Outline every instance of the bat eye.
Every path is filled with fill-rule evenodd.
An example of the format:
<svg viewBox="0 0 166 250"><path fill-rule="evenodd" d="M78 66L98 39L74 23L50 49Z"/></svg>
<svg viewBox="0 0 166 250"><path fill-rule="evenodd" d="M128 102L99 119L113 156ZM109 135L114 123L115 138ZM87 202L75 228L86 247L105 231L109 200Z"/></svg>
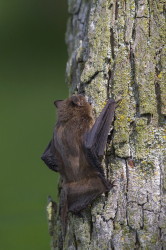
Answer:
<svg viewBox="0 0 166 250"><path fill-rule="evenodd" d="M80 99L82 98L78 98L81 96L72 96L71 101L72 99L72 104L74 104L76 106L84 106L84 104L83 100Z"/></svg>
<svg viewBox="0 0 166 250"><path fill-rule="evenodd" d="M75 106L83 106L82 102L81 103L80 101L76 103L74 102L71 103Z"/></svg>

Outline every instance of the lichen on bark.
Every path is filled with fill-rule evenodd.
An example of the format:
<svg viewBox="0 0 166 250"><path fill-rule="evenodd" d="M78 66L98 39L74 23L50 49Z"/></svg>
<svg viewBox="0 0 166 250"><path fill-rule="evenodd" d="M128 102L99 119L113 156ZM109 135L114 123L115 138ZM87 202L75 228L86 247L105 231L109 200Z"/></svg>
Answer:
<svg viewBox="0 0 166 250"><path fill-rule="evenodd" d="M165 13L166 9L164 0L89 0L68 0L70 13L66 35L66 39L69 57L66 69L66 80L70 90L70 94L77 93L83 93L92 98L97 115L100 112L107 98L112 97L116 100L122 98L116 110L113 135L113 139L106 149L106 154L102 164L108 180L114 181L114 185L108 195L103 194L90 206L82 213L82 217L69 214L67 233L63 240L59 214L54 215L52 222L52 249L119 249L166 249L166 154L165 150L166 146L166 91L165 46L166 42Z"/></svg>

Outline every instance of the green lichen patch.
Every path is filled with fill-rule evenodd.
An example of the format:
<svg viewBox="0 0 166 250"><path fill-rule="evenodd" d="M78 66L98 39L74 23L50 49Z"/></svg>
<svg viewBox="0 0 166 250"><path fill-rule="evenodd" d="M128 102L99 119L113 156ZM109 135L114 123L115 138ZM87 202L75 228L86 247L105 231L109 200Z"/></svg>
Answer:
<svg viewBox="0 0 166 250"><path fill-rule="evenodd" d="M161 104L160 102L161 108L161 113L164 115L166 115L166 59L165 61L166 55L166 47L164 48L163 49L161 53L161 57L160 62L162 69L160 73L159 73L157 77L157 81L159 84L160 88L160 92Z"/></svg>
<svg viewBox="0 0 166 250"><path fill-rule="evenodd" d="M161 242L159 242L159 232L158 230L153 233L154 234L149 233L144 230L140 230L139 232L138 230L138 237L140 244L141 249L149 250L154 249L162 249L160 248L161 246Z"/></svg>
<svg viewBox="0 0 166 250"><path fill-rule="evenodd" d="M113 236L113 243L114 249L125 249L123 250L135 249L136 238L136 234L135 232L130 230L128 226L120 225L118 225L114 231Z"/></svg>
<svg viewBox="0 0 166 250"><path fill-rule="evenodd" d="M126 3L125 20L125 42L127 43L132 42L132 34L134 25L135 15L135 1L133 0L127 0Z"/></svg>
<svg viewBox="0 0 166 250"><path fill-rule="evenodd" d="M135 129L136 133L135 138L136 136L135 150L136 148L136 158L139 159L143 159L147 158L150 152L154 139L154 129L151 125L147 125L147 118L143 117L141 118L136 119L136 125Z"/></svg>
<svg viewBox="0 0 166 250"><path fill-rule="evenodd" d="M156 96L155 91L155 87L154 83L155 79L155 56L154 45L149 42L149 22L147 18L142 18L137 20L136 24L136 28L135 49L135 79L138 85L139 97L139 110L141 114L145 114L149 113L154 115L157 111Z"/></svg>
<svg viewBox="0 0 166 250"><path fill-rule="evenodd" d="M106 87L107 83L107 80L104 79L104 74L103 72L99 72L96 77L91 81L91 83L86 85L85 87L86 95L93 98L95 112L97 117L106 103L107 97L107 91Z"/></svg>
<svg viewBox="0 0 166 250"><path fill-rule="evenodd" d="M144 17L142 18L148 18L149 16L149 4L148 0L143 0L145 1L138 1L137 4L137 8L136 17L140 18Z"/></svg>
<svg viewBox="0 0 166 250"><path fill-rule="evenodd" d="M155 169L155 165L153 161L147 160L143 160L142 162L141 160L140 167L140 171L141 171L147 175L151 175L154 174Z"/></svg>
<svg viewBox="0 0 166 250"><path fill-rule="evenodd" d="M131 228L137 230L135 229L140 229L142 227L143 223L143 218L142 207L140 206L135 202L129 202L127 206L127 212L128 224Z"/></svg>
<svg viewBox="0 0 166 250"><path fill-rule="evenodd" d="M68 249L69 244L72 248L70 249L77 249L75 248L82 249L87 249L87 245L88 247L90 243L90 217L88 212L87 214L85 210L81 219L81 217L70 214L69 217L68 224L69 228L68 228L66 237L65 238L64 249Z"/></svg>
<svg viewBox="0 0 166 250"><path fill-rule="evenodd" d="M163 187L166 192L166 157L164 157L163 162L164 169L163 170Z"/></svg>
<svg viewBox="0 0 166 250"><path fill-rule="evenodd" d="M122 99L118 106L116 110L116 119L114 125L115 132L113 142L115 149L117 155L121 157L129 157L129 147L127 144L129 141L129 120L128 122L129 114L129 94L128 96L130 81L131 83L131 74L130 76L131 69L130 64L128 58L128 52L125 46L121 46L116 57L116 64L114 74L114 79L113 92L117 99L122 97Z"/></svg>
<svg viewBox="0 0 166 250"><path fill-rule="evenodd" d="M88 59L85 64L84 69L81 75L81 82L88 82L95 73L95 72L99 72L104 70L104 66L105 60L107 57L108 52L110 49L110 44L109 40L110 36L110 11L108 7L108 1L105 0L100 2L97 1L92 3L92 7L90 12L88 26L88 42L89 40L88 47L89 45L88 53L87 57Z"/></svg>
<svg viewBox="0 0 166 250"><path fill-rule="evenodd" d="M144 223L143 230L138 230L138 239L139 237L140 246L144 248L142 249L152 249L155 247L157 248L155 249L160 249L161 244L160 237L160 231L158 225L158 215L153 213L153 212L148 211L144 211Z"/></svg>

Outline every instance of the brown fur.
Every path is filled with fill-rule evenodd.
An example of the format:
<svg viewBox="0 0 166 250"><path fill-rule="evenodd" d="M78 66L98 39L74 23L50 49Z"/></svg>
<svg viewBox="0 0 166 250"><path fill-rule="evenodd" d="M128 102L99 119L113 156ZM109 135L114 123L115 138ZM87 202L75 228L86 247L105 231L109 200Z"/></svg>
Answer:
<svg viewBox="0 0 166 250"><path fill-rule="evenodd" d="M108 191L109 187L107 180L104 178L103 173L100 169L100 164L96 154L89 154L89 149L86 149L85 144L85 134L90 131L95 122L92 113L92 107L86 100L84 96L79 95L77 96L73 96L63 101L55 101L55 106L57 107L58 115L58 121L55 127L53 138L43 155L42 158L49 167L54 170L60 172L62 179L61 206L61 217L64 224L66 224L67 212L70 211L74 213L78 213L94 200L99 195L104 192ZM104 112L100 119L103 122ZM110 108L109 103L108 108L107 105L105 111ZM108 131L110 123L107 127L106 131ZM94 128L101 130L103 128ZM113 114L111 119L113 120ZM114 106L113 107L113 113L114 111ZM99 140L98 144L100 144Z"/></svg>

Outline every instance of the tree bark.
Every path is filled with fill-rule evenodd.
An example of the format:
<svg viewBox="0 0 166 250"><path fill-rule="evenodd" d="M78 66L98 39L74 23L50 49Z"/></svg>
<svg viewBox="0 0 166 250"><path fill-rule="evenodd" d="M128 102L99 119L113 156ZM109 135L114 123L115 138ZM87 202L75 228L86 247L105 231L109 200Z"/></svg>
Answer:
<svg viewBox="0 0 166 250"><path fill-rule="evenodd" d="M65 239L62 239L61 226L58 211L56 215L54 208L50 210L52 203L49 203L49 210L50 232L52 236L52 249L84 249L96 250L113 249L117 250L126 249L150 249L162 250L166 249L166 161L165 142L166 136L165 132L166 126L166 96L165 43L165 16L166 9L164 0L68 0L69 11L70 15L68 22L66 36L69 58L67 64L67 82L70 88L70 94L77 93L84 93L92 98L95 104L96 115L100 112L104 105L107 98L112 97L116 99L123 98L116 110L116 115L114 125L113 140L107 146L103 165L107 178L115 182L114 186L107 196L103 194L88 208L83 213L83 217L79 217L69 213L67 233Z"/></svg>

